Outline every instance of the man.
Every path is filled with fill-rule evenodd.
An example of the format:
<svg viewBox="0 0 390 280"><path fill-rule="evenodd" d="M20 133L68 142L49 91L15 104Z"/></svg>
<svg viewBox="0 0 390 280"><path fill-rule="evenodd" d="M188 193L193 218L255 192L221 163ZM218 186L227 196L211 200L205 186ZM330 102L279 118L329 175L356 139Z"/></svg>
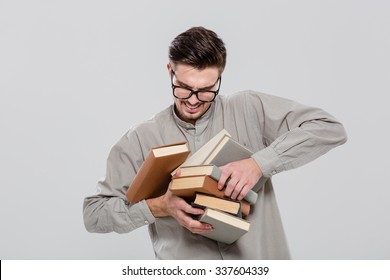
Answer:
<svg viewBox="0 0 390 280"><path fill-rule="evenodd" d="M87 230L91 232L129 232L141 226L148 225L153 247L157 259L289 259L289 251L274 194L271 177L279 172L297 167L305 164L346 141L346 134L342 125L333 117L322 110L302 105L292 101L252 91L246 91L226 96L219 95L222 74L226 63L226 50L223 42L214 32L201 27L196 27L188 30L177 36L170 45L168 71L171 80L174 104L156 115L149 121L141 124L127 132L112 149L107 160L107 172L105 178L99 181L97 194L86 198L84 204L84 219ZM222 175L219 181L219 189L225 186L225 196L240 200L252 189L258 193L258 199L247 219L251 222L251 230L232 245L217 242L198 234L213 230L211 226L193 219L193 214L201 214L203 210L191 207L187 202L168 191L160 197L148 199L132 204L128 203L125 196L126 191L151 148L181 141L187 141L192 153L197 150L223 128L229 132L231 136L254 152L253 156L247 159L231 163L221 167Z"/></svg>

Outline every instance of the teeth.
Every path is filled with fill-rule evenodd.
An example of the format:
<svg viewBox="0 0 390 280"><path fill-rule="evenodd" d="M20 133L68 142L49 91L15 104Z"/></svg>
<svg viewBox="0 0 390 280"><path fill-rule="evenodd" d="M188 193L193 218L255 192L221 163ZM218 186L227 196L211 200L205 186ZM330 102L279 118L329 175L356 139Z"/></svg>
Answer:
<svg viewBox="0 0 390 280"><path fill-rule="evenodd" d="M187 108L188 107L190 109L194 109L199 107L201 105L199 104L198 104L194 106L188 105L190 104L185 104Z"/></svg>

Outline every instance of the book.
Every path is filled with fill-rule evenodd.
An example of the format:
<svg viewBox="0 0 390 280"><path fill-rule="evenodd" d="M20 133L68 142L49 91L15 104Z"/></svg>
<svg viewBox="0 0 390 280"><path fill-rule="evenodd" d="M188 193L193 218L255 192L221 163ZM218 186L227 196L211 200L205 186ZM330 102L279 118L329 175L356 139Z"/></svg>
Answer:
<svg viewBox="0 0 390 280"><path fill-rule="evenodd" d="M206 207L220 210L231 214L237 216L241 216L241 204L239 201L230 199L231 198L223 198L208 194L204 193L200 193L198 191L195 195L195 200L190 204L194 207L205 209Z"/></svg>
<svg viewBox="0 0 390 280"><path fill-rule="evenodd" d="M250 227L250 222L230 214L226 213L222 211L210 208L206 208L203 214L198 217L198 220L202 222L207 223L213 226L213 230L211 232L200 234L206 237L214 240L228 244L231 244L237 240L242 236L249 231Z"/></svg>
<svg viewBox="0 0 390 280"><path fill-rule="evenodd" d="M198 176L175 177L172 179L172 183L170 186L170 191L175 195L183 198L189 201L193 202L196 196L196 193L201 192L201 193L210 194L221 198L225 197L224 190L218 190L218 182L209 176L205 175L196 175ZM249 202L245 201L241 201L241 212L243 216L248 216L250 212L250 206Z"/></svg>
<svg viewBox="0 0 390 280"><path fill-rule="evenodd" d="M185 166L203 165L209 163L205 163L205 160L208 155L211 154L214 149L222 139L226 136L230 136L230 134L224 129L221 130L221 131L212 138L206 143L198 150L187 158L184 163L181 164L180 167Z"/></svg>
<svg viewBox="0 0 390 280"><path fill-rule="evenodd" d="M211 153L206 156L202 163L203 164L213 164L217 166L221 166L231 162L249 158L253 153L247 148L232 138L228 135L224 135L217 145L214 148Z"/></svg>
<svg viewBox="0 0 390 280"><path fill-rule="evenodd" d="M190 152L189 148L186 142L181 142L157 147L151 149L141 166L129 187L126 193L127 200L132 203L134 203L144 199L156 197L165 193L171 180L171 172L186 160Z"/></svg>
<svg viewBox="0 0 390 280"><path fill-rule="evenodd" d="M213 165L196 165L192 166L184 166L180 168L180 173L179 177L197 176L200 175L206 175L217 181L218 181L221 175L221 171L217 166Z"/></svg>
<svg viewBox="0 0 390 280"><path fill-rule="evenodd" d="M219 181L221 175L221 171L217 166L212 164L207 164L209 165L204 165L184 166L180 167L180 174L178 177L194 176L201 175L206 175L217 181ZM257 201L257 197L258 197L257 193L252 190L250 190L247 194L244 199L251 204L253 204Z"/></svg>
<svg viewBox="0 0 390 280"><path fill-rule="evenodd" d="M214 195L220 197L224 197L224 191L218 189L218 181L217 181L206 175L200 175L196 176L176 177L172 179L172 183L170 186L170 190L174 195L193 201L197 192L200 192Z"/></svg>
<svg viewBox="0 0 390 280"><path fill-rule="evenodd" d="M207 165L212 164L217 166L221 166L231 162L249 158L253 153L252 151L232 138L228 132L224 128L216 135L206 143L198 150L186 159L184 163L180 165L180 167L184 166L199 165Z"/></svg>

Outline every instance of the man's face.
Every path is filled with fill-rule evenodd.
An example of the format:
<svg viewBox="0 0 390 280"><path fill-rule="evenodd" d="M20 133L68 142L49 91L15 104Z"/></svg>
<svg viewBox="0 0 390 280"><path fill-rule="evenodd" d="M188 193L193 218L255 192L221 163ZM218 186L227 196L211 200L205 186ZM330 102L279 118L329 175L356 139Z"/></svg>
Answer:
<svg viewBox="0 0 390 280"><path fill-rule="evenodd" d="M173 85L195 90L205 89L210 90L216 90L218 87L219 70L215 67L200 70L184 64L176 64L174 68L174 74L172 78ZM184 100L174 97L175 108L177 114L182 120L193 124L208 110L212 103L199 101L195 93L190 98ZM172 76L172 71L171 65L168 65L168 70Z"/></svg>

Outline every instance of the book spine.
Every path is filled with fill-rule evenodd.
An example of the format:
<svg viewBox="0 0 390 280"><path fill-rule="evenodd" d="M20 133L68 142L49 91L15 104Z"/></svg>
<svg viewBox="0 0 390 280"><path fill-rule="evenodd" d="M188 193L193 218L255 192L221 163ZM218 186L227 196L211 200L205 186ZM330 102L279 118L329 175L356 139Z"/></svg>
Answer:
<svg viewBox="0 0 390 280"><path fill-rule="evenodd" d="M251 206L247 201L241 201L241 208L240 206L241 213L243 217L247 217L250 214Z"/></svg>
<svg viewBox="0 0 390 280"><path fill-rule="evenodd" d="M252 205L256 203L258 196L258 195L255 191L251 190L246 194L246 196L244 198L248 203Z"/></svg>

